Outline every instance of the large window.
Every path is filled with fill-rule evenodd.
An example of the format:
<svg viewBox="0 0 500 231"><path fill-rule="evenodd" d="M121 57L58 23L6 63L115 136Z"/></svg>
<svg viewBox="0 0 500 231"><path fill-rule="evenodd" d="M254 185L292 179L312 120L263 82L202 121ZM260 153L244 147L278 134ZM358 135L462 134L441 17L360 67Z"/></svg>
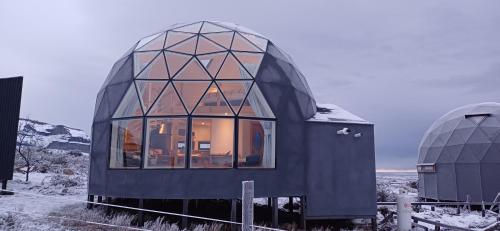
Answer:
<svg viewBox="0 0 500 231"><path fill-rule="evenodd" d="M246 167L275 168L275 121L239 119L238 144L238 167Z"/></svg>
<svg viewBox="0 0 500 231"><path fill-rule="evenodd" d="M110 156L110 168L140 168L141 164L142 143L142 139L143 125L142 119L129 119L127 120L116 120L112 122L112 132Z"/></svg>
<svg viewBox="0 0 500 231"><path fill-rule="evenodd" d="M144 168L181 168L185 167L186 142L187 118L149 118L148 121L146 137L146 145Z"/></svg>
<svg viewBox="0 0 500 231"><path fill-rule="evenodd" d="M222 118L192 118L192 133L191 164L191 168L231 168L233 164L234 128L234 119Z"/></svg>
<svg viewBox="0 0 500 231"><path fill-rule="evenodd" d="M134 78L128 89L123 93L122 100L113 114L110 162L109 168L142 168L146 169L205 168L275 168L275 117L255 80L260 65L266 51L267 40L245 32L232 30L210 22L198 22L159 33L142 39L133 52L133 72Z"/></svg>

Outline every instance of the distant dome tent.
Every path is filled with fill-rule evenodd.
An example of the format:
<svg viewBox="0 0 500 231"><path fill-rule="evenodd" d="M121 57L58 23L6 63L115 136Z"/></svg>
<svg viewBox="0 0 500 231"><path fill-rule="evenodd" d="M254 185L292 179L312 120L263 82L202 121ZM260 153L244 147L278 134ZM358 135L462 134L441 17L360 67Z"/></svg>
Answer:
<svg viewBox="0 0 500 231"><path fill-rule="evenodd" d="M448 113L434 122L424 136L419 148L419 155L417 167L419 178L419 197L445 201L465 201L468 194L472 202L478 203L482 201L491 202L500 191L500 182L498 178L500 174L500 103L480 103L460 107Z"/></svg>
<svg viewBox="0 0 500 231"><path fill-rule="evenodd" d="M374 217L376 213L374 148L373 125L335 106L331 109L318 111L315 100L305 78L288 55L263 36L242 26L223 22L202 21L192 23L175 25L138 41L126 54L115 63L97 96L92 131L91 163L89 178L89 194L117 198L170 199L235 199L241 197L241 181L255 180L255 197L307 197L306 218ZM339 134L338 130L352 131Z"/></svg>

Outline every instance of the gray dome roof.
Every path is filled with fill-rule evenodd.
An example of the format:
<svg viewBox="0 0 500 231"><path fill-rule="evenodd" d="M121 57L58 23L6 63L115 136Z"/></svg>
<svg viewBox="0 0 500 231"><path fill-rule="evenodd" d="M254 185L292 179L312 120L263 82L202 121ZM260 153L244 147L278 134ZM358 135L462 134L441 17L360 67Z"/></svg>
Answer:
<svg viewBox="0 0 500 231"><path fill-rule="evenodd" d="M420 150L418 163L451 162L479 162L485 158L492 159L494 154L500 162L500 154L496 148L491 149L491 147L500 144L500 104L492 102L483 103L468 105L453 110L435 121L425 134L420 145Z"/></svg>
<svg viewBox="0 0 500 231"><path fill-rule="evenodd" d="M486 102L488 103L473 104L458 108L448 113L436 121L425 134L419 148L419 155L417 168L419 172L419 196L439 200L465 201L469 194L471 201L477 203L483 201L492 201L500 189L500 182L497 178L500 174L500 103Z"/></svg>

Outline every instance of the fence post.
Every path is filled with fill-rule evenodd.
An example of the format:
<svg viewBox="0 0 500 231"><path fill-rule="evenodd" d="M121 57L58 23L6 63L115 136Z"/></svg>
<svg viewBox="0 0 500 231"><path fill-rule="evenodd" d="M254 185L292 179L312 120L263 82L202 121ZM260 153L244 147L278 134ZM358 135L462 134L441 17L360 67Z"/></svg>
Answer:
<svg viewBox="0 0 500 231"><path fill-rule="evenodd" d="M252 231L254 230L253 226L254 216L253 210L254 210L253 205L254 191L254 182L252 181L243 181L242 184L242 231Z"/></svg>

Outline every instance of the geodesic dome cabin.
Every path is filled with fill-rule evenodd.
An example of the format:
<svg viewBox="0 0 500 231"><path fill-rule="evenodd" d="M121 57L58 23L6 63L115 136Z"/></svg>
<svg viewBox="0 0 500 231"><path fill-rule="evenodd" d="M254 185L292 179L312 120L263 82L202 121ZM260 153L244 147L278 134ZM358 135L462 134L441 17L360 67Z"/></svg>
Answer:
<svg viewBox="0 0 500 231"><path fill-rule="evenodd" d="M255 180L255 197L283 197L296 196L307 197L307 218L368 217L375 216L375 176L373 140L373 125L333 105L319 111L304 76L296 67L290 57L261 35L238 25L228 23L203 21L182 25L175 25L165 30L142 39L116 62L98 94L92 130L92 144L89 186L89 194L110 197L156 199L233 199L241 197L241 180Z"/></svg>
<svg viewBox="0 0 500 231"><path fill-rule="evenodd" d="M435 121L425 134L419 149L419 157L417 167L419 179L419 197L447 201L465 201L469 194L471 202L478 203L482 201L491 202L500 191L500 182L498 178L500 174L500 103L480 103L457 108Z"/></svg>

